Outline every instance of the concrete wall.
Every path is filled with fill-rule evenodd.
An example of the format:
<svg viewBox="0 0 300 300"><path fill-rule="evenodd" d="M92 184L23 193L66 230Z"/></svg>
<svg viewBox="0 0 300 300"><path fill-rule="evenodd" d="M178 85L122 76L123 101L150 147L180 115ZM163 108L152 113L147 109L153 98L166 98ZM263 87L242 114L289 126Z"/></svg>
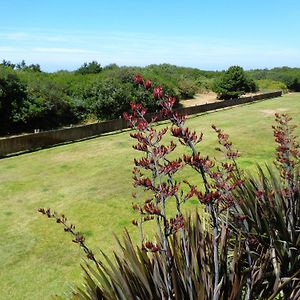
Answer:
<svg viewBox="0 0 300 300"><path fill-rule="evenodd" d="M127 122L122 119L108 121L62 129L22 135L9 137L0 139L0 158L11 154L48 147L50 146L97 136L101 134L121 130L127 128ZM213 110L251 102L258 100L267 99L282 96L282 91L261 94L250 97L246 97L238 99L234 99L202 105L178 109L179 112L183 114L190 115L209 111Z"/></svg>

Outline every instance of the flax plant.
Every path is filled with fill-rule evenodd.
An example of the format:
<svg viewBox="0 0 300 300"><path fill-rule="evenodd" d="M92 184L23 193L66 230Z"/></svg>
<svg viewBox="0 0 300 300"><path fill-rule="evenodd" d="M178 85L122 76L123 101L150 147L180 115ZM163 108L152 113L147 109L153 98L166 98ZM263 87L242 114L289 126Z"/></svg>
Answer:
<svg viewBox="0 0 300 300"><path fill-rule="evenodd" d="M204 134L192 131L186 125L186 117L174 110L175 98L165 93L162 86L153 87L151 81L136 75L133 82L153 95L161 107L160 114L149 117L145 108L139 103L131 103L131 112L123 115L134 130L130 135L137 143L132 147L141 154L134 161L133 174L133 184L138 192L133 194L132 206L139 216L131 222L140 230L140 244L135 246L126 230L122 241L117 238L119 252L115 251L112 260L102 252L104 259L99 260L86 244L84 238L66 218L48 209L40 208L39 212L63 225L65 231L71 234L74 242L82 248L88 260L83 266L85 282L84 287L75 289L72 299L173 300L187 299L191 300L286 299L295 300L300 298L300 209L299 146L293 133L294 126L290 125L291 119L286 115L275 115L274 137L277 143L275 165L278 171L278 175L268 166L264 169L258 165L258 176L250 175L239 169L237 160L240 154L233 146L225 132L213 125L213 129L217 135L219 146L215 149L223 153L223 160L212 159L199 150ZM198 201L208 211L209 225L203 223L202 218L197 211L183 214L183 204L194 196ZM186 179L181 182L175 179L175 174L187 165L199 174L198 181L194 183ZM156 222L157 237L151 241L147 236L144 226L146 222ZM175 139L189 151L182 156L173 159L177 147ZM157 129L155 122L159 119L169 119L171 128ZM169 208L170 201L174 203L177 212L172 214ZM165 138L168 132L174 139L165 144ZM183 193L183 184L188 186Z"/></svg>

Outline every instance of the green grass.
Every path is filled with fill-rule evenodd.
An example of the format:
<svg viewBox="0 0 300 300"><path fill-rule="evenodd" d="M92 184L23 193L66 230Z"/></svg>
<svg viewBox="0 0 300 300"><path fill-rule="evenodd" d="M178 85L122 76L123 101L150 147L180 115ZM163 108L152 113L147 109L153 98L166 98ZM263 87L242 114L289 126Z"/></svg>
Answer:
<svg viewBox="0 0 300 300"><path fill-rule="evenodd" d="M72 243L70 237L64 233L61 227L36 212L39 207L50 207L59 212L65 213L78 229L86 233L88 245L98 253L99 248L110 254L114 248L113 232L119 237L126 226L135 237L139 236L137 230L130 225L134 215L131 209L131 193L133 192L131 176L132 160L136 154L132 148L133 141L129 137L128 131L71 144L0 160L0 264L1 268L0 277L1 299L49 299L51 295L69 293L73 284L82 283L80 263L84 257L78 246ZM212 122L229 133L234 144L242 154L239 165L253 172L255 163L273 162L274 144L271 125L274 124L274 110L286 111L292 116L296 125L300 126L300 94L291 94L279 98L191 117L187 124L192 128L204 132L204 140L199 149L204 154L215 155L216 136L210 128ZM189 175L191 181L196 179L195 175ZM299 127L296 133L300 134Z"/></svg>

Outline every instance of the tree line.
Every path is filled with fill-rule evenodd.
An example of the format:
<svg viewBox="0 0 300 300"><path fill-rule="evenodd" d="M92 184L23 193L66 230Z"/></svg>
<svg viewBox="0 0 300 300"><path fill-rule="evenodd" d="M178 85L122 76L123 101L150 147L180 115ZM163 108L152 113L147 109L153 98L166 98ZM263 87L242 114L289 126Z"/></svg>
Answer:
<svg viewBox="0 0 300 300"><path fill-rule="evenodd" d="M165 92L175 97L177 101L192 98L196 93L214 90L222 99L237 97L246 92L255 91L262 86L264 89L273 88L289 89L299 91L300 69L284 68L278 68L270 70L254 70L245 72L240 66L230 67L227 71L205 71L194 68L180 67L168 64L152 65L145 67L129 67L112 64L103 67L96 61L85 63L75 71L62 70L52 73L43 72L38 64L27 65L24 60L17 64L4 60L0 65L0 135L12 134L32 131L36 129L47 130L67 125L109 119L119 118L124 111L128 111L130 102L141 102L150 111L155 112L158 108L150 89L143 89L132 80L136 74L141 74L145 79L150 78L152 86L161 86Z"/></svg>

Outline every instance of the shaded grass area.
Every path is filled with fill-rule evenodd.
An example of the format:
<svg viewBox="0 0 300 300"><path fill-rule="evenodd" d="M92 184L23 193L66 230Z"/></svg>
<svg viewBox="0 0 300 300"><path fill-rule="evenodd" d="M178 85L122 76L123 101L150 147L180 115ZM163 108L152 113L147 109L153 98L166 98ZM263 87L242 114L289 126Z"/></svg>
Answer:
<svg viewBox="0 0 300 300"><path fill-rule="evenodd" d="M72 144L61 146L0 160L0 231L2 237L0 241L0 259L1 269L0 276L1 298L8 299L49 299L52 294L69 293L73 283L81 284L81 269L79 263L84 257L78 246L73 244L60 227L36 212L39 207L49 207L65 214L87 236L87 243L97 253L99 248L110 254L114 248L113 232L120 237L125 226L138 239L138 231L130 225L134 215L131 209L131 195L133 191L131 177L132 161L136 153L131 147L133 142L129 136L129 132L123 132ZM199 145L200 152L214 156L218 155L214 150L217 140L210 126L213 123L230 134L231 139L242 154L240 166L253 173L255 163L273 162L274 144L271 125L274 124L274 111L287 112L292 116L296 125L300 126L300 94L290 94L279 98L191 117L187 124L192 128L204 132L204 142ZM182 172L180 176L188 176L189 180L196 183L197 177L187 169ZM178 152L183 153L184 149L179 147ZM299 136L300 129L296 128ZM191 203L188 207L194 208Z"/></svg>

